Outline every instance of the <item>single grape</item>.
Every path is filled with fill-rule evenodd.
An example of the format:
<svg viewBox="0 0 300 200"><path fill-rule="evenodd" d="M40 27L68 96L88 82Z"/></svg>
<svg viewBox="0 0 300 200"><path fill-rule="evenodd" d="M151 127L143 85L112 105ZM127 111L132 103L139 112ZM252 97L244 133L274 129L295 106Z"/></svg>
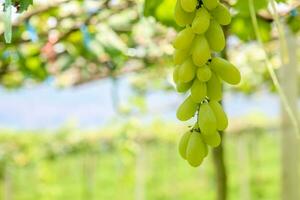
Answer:
<svg viewBox="0 0 300 200"><path fill-rule="evenodd" d="M202 103L200 107L198 117L198 124L200 129L203 134L207 134L207 135L215 133L217 129L217 122L216 117L212 109L208 103Z"/></svg>
<svg viewBox="0 0 300 200"><path fill-rule="evenodd" d="M177 118L181 121L186 121L192 118L195 114L197 110L198 106L198 104L196 104L192 99L190 95L180 106L177 110Z"/></svg>
<svg viewBox="0 0 300 200"><path fill-rule="evenodd" d="M215 101L210 101L209 104L214 113L215 117L216 117L217 125L217 130L222 131L226 129L228 125L228 120L227 116L219 102Z"/></svg>
<svg viewBox="0 0 300 200"><path fill-rule="evenodd" d="M202 34L206 32L209 27L210 21L210 15L207 10L203 7L202 7L196 12L196 16L194 20L193 19L192 28L193 32L197 34Z"/></svg>
<svg viewBox="0 0 300 200"><path fill-rule="evenodd" d="M197 4L198 3L197 0L181 0L181 5L183 10L187 12L194 12L196 10Z"/></svg>
<svg viewBox="0 0 300 200"><path fill-rule="evenodd" d="M194 102L197 103L201 103L205 98L207 93L207 89L206 84L201 82L197 79L195 79L191 88L191 96Z"/></svg>
<svg viewBox="0 0 300 200"><path fill-rule="evenodd" d="M195 39L192 51L192 56L194 64L198 66L202 66L211 58L211 54L210 50L209 45L206 39L203 35L198 35Z"/></svg>
<svg viewBox="0 0 300 200"><path fill-rule="evenodd" d="M193 132L190 137L189 140L187 147L186 154L186 158L190 165L194 167L198 167L203 161L203 159L207 156L208 152L208 150L207 146L204 142L200 133L196 132Z"/></svg>
<svg viewBox="0 0 300 200"><path fill-rule="evenodd" d="M178 147L179 153L183 159L186 159L186 155L187 147L189 140L189 139L192 134L192 133L193 132L189 131L187 132L181 137Z"/></svg>
<svg viewBox="0 0 300 200"><path fill-rule="evenodd" d="M230 84L235 85L239 84L241 80L241 75L238 69L232 64L226 60L218 57L214 57L216 58L213 58L211 63L210 64L211 69L220 76L221 79Z"/></svg>
<svg viewBox="0 0 300 200"><path fill-rule="evenodd" d="M219 25L217 21L213 20L211 20L210 23L210 25L206 33L205 34L207 41L211 50L218 52L222 51L225 47L226 44L225 37L222 27Z"/></svg>
<svg viewBox="0 0 300 200"><path fill-rule="evenodd" d="M222 84L218 76L214 73L213 72L211 78L207 83L207 95L211 101L212 100L218 101L222 100Z"/></svg>
<svg viewBox="0 0 300 200"><path fill-rule="evenodd" d="M211 11L211 13L213 17L218 23L222 25L226 25L230 24L231 20L231 15L228 8L224 5L224 4L220 3L219 4L215 9Z"/></svg>
<svg viewBox="0 0 300 200"><path fill-rule="evenodd" d="M212 10L216 8L218 6L219 2L219 0L202 0L202 1L204 5L208 10Z"/></svg>
<svg viewBox="0 0 300 200"><path fill-rule="evenodd" d="M206 144L212 147L218 147L221 143L221 139L220 134L216 131L212 134L202 134L203 139Z"/></svg>
<svg viewBox="0 0 300 200"><path fill-rule="evenodd" d="M193 81L191 81L187 83L180 83L180 82L176 84L176 88L179 93L185 93L186 92L192 87Z"/></svg>
<svg viewBox="0 0 300 200"><path fill-rule="evenodd" d="M179 32L173 43L174 48L177 49L186 49L190 48L191 45L195 36L195 35L192 30L191 27L186 27L186 28Z"/></svg>
<svg viewBox="0 0 300 200"><path fill-rule="evenodd" d="M191 58L190 58L184 62L179 68L177 74L178 72L178 78L179 82L186 83L191 81L192 80L193 80L196 75L196 67L193 62Z"/></svg>
<svg viewBox="0 0 300 200"><path fill-rule="evenodd" d="M192 24L193 20L195 16L195 12L189 13L190 12L185 12L182 7L181 4L181 0L177 0L176 4L175 9L174 15L175 21L180 27L185 27L187 25Z"/></svg>
<svg viewBox="0 0 300 200"><path fill-rule="evenodd" d="M202 82L206 82L210 80L212 73L210 69L206 64L204 67L199 67L197 71L197 78Z"/></svg>
<svg viewBox="0 0 300 200"><path fill-rule="evenodd" d="M178 73L180 66L176 66L174 69L173 74L173 79L174 83L178 84L179 82Z"/></svg>
<svg viewBox="0 0 300 200"><path fill-rule="evenodd" d="M173 60L175 65L181 65L190 55L190 49L185 49L179 50L175 49L174 56L173 55Z"/></svg>

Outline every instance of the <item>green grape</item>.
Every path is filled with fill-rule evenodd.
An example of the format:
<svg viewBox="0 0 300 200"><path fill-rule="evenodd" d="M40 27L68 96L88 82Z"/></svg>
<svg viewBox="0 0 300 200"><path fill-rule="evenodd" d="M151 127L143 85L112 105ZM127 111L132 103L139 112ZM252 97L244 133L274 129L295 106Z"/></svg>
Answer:
<svg viewBox="0 0 300 200"><path fill-rule="evenodd" d="M204 5L208 10L212 10L216 8L218 6L219 2L219 0L202 0L202 1Z"/></svg>
<svg viewBox="0 0 300 200"><path fill-rule="evenodd" d="M225 37L222 27L214 20L211 20L210 23L210 25L205 35L210 48L214 51L218 52L222 51L225 47L226 44Z"/></svg>
<svg viewBox="0 0 300 200"><path fill-rule="evenodd" d="M210 69L206 64L204 67L199 67L197 71L197 78L202 82L206 82L210 80L212 73Z"/></svg>
<svg viewBox="0 0 300 200"><path fill-rule="evenodd" d="M190 95L180 106L177 110L177 114L176 112L177 118L181 121L186 121L192 118L195 114L197 110L198 106L198 104L194 103Z"/></svg>
<svg viewBox="0 0 300 200"><path fill-rule="evenodd" d="M214 113L215 117L216 117L217 125L217 130L221 131L225 130L228 126L228 119L225 112L224 111L221 105L216 101L210 101L209 104Z"/></svg>
<svg viewBox="0 0 300 200"><path fill-rule="evenodd" d="M183 10L187 12L194 12L197 6L197 2L198 4L197 0L181 0L181 5Z"/></svg>
<svg viewBox="0 0 300 200"><path fill-rule="evenodd" d="M192 24L192 22L195 16L195 12L189 13L190 12L185 12L182 8L181 4L181 0L177 0L177 3L176 3L174 15L175 21L180 27L185 27L187 25Z"/></svg>
<svg viewBox="0 0 300 200"><path fill-rule="evenodd" d="M175 65L181 65L190 55L190 49L177 50L177 48L174 53L173 60Z"/></svg>
<svg viewBox="0 0 300 200"><path fill-rule="evenodd" d="M179 93L185 93L186 92L192 87L193 81L191 81L187 83L178 83L176 84L176 88Z"/></svg>
<svg viewBox="0 0 300 200"><path fill-rule="evenodd" d="M214 57L216 58L213 58L211 63L210 64L211 69L219 75L221 79L230 84L235 85L240 83L241 79L241 75L238 69L232 64L226 60L218 57Z"/></svg>
<svg viewBox="0 0 300 200"><path fill-rule="evenodd" d="M213 134L217 129L217 122L216 117L212 109L208 103L202 103L199 109L198 118L198 124L200 129L203 134L208 134L206 135Z"/></svg>
<svg viewBox="0 0 300 200"><path fill-rule="evenodd" d="M206 32L209 27L210 21L210 15L207 10L203 7L202 7L197 11L195 19L193 20L192 27L193 32L198 34L202 34Z"/></svg>
<svg viewBox="0 0 300 200"><path fill-rule="evenodd" d="M212 100L218 101L222 100L222 84L220 80L215 73L212 73L211 79L207 82L207 95L211 101Z"/></svg>
<svg viewBox="0 0 300 200"><path fill-rule="evenodd" d="M192 134L192 133L193 132L189 131L187 132L181 137L178 147L179 153L183 159L186 159L186 155L187 147L189 140L189 139Z"/></svg>
<svg viewBox="0 0 300 200"><path fill-rule="evenodd" d="M186 49L190 48L191 45L195 36L195 35L192 30L191 27L186 27L186 28L179 32L173 43L173 45L175 49Z"/></svg>
<svg viewBox="0 0 300 200"><path fill-rule="evenodd" d="M204 142L200 133L196 132L193 132L190 137L189 140L187 147L186 154L186 158L190 165L194 167L198 167L203 161L205 157L206 157L208 153L208 149L206 144Z"/></svg>
<svg viewBox="0 0 300 200"><path fill-rule="evenodd" d="M211 58L211 54L210 50L209 45L206 39L203 35L200 35L195 38L195 39L192 51L192 56L194 64L198 66L202 66Z"/></svg>
<svg viewBox="0 0 300 200"><path fill-rule="evenodd" d="M221 143L221 138L220 134L216 131L212 134L204 134L202 135L204 142L208 145L212 147L216 147L220 145Z"/></svg>
<svg viewBox="0 0 300 200"><path fill-rule="evenodd" d="M226 25L230 24L231 20L231 15L227 7L223 4L219 3L219 4L215 9L211 11L211 13L213 17L218 23L222 25Z"/></svg>
<svg viewBox="0 0 300 200"><path fill-rule="evenodd" d="M173 79L174 83L178 84L179 82L178 73L180 66L176 66L173 72Z"/></svg>
<svg viewBox="0 0 300 200"><path fill-rule="evenodd" d="M191 88L191 96L194 102L197 103L201 103L205 98L207 93L207 89L206 84L201 82L197 79L195 79Z"/></svg>
<svg viewBox="0 0 300 200"><path fill-rule="evenodd" d="M185 83L189 82L194 79L194 78L196 75L196 67L193 62L192 59L188 59L181 65L178 71L178 78L179 82Z"/></svg>

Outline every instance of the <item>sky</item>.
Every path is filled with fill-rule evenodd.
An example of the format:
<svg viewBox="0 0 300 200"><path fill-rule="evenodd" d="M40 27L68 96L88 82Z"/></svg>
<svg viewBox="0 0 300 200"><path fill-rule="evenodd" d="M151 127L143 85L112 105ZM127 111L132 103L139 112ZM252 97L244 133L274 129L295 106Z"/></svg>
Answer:
<svg viewBox="0 0 300 200"><path fill-rule="evenodd" d="M72 88L60 89L55 87L50 80L44 84L10 91L0 88L0 128L25 129L31 130L34 129L53 129L58 128L70 122L76 122L79 128L96 128L104 125L119 115L115 110L112 103L112 83L109 79L98 81ZM262 93L258 94L251 97L240 94L229 94L225 95L225 108L230 118L237 118L256 113L260 113L269 116L277 116L279 112L279 103L277 97ZM147 105L150 113L142 117L146 119L161 118L166 120L175 121L176 109L185 97L172 92L159 91L153 92L147 96ZM127 78L120 80L118 93L121 103L126 102L132 93Z"/></svg>

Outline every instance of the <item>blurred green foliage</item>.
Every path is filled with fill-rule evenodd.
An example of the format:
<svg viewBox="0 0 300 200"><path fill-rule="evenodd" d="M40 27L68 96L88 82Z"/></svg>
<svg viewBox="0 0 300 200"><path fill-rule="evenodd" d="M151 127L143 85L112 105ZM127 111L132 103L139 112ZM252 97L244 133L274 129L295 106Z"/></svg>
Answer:
<svg viewBox="0 0 300 200"><path fill-rule="evenodd" d="M36 1L33 7L23 14L17 17L13 24L13 36L11 44L0 43L0 83L8 88L17 88L27 84L41 83L51 77L55 77L56 81L59 86L70 86L108 77L113 77L147 68L151 68L160 61L162 65L168 65L168 60L165 56L170 54L170 39L164 39L167 28L157 24L150 20L146 20L139 11L141 3L129 0L125 0L114 2L108 0L100 1L86 1L78 0L74 1L66 0L56 0L50 3L42 1ZM0 26L0 33L2 36L5 27Z"/></svg>
<svg viewBox="0 0 300 200"><path fill-rule="evenodd" d="M27 12L17 17L13 27L13 37L12 44L0 43L0 84L8 88L18 88L24 85L40 83L54 77L57 85L62 87L77 85L104 78L114 78L129 73L138 73L132 84L141 95L154 88L158 89L173 90L172 82L170 77L166 78L171 71L168 67L172 66L171 57L173 50L171 43L178 28L174 23L173 16L174 0L148 0L142 1L122 0L114 2L109 0L98 1L66 0L56 0L49 4L38 0ZM249 13L249 0L224 0L223 2L230 5L233 16L232 24L227 27L229 45L227 51L229 59L242 70L243 82L235 89L250 94L261 89L267 88L273 91L273 87L264 64L264 59L255 53L258 49L254 44L255 36ZM265 43L266 48L275 68L279 68L278 59L278 46L274 45L278 39L278 31L274 25L272 14L268 11L268 0L253 0L261 35ZM284 5L291 8L279 18L288 24L295 33L300 29L299 6L292 9L292 4L284 0L276 0ZM3 27L0 26L0 33L3 33Z"/></svg>
<svg viewBox="0 0 300 200"><path fill-rule="evenodd" d="M29 6L33 4L33 0L12 0L11 3L12 1L12 6L13 4L15 8L16 6L17 12L21 13L27 10Z"/></svg>
<svg viewBox="0 0 300 200"><path fill-rule="evenodd" d="M46 131L30 132L13 132L2 130L0 137L0 159L1 165L0 196L4 197L4 193L9 193L12 198L18 200L49 199L129 199L134 199L137 193L142 192L147 199L160 199L164 200L175 199L198 199L209 200L214 198L215 185L213 165L210 156L205 162L203 167L195 169L187 167L178 154L174 154L177 150L177 142L184 128L171 123L167 123L157 120L145 125L134 118L129 123L108 125L97 131L82 131L67 126L54 132ZM229 183L230 199L240 199L246 195L242 192L247 186L252 199L279 199L279 165L280 159L277 152L279 147L279 136L276 131L266 131L267 124L261 124L264 120L258 119L245 126L237 122L226 138L226 160L228 168L228 174L231 178ZM243 177L240 176L240 171L244 172Z"/></svg>

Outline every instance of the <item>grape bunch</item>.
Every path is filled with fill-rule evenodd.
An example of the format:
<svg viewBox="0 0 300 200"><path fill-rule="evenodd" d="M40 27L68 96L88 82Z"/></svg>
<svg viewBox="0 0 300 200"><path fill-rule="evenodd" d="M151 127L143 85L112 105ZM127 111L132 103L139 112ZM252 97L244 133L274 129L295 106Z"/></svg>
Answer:
<svg viewBox="0 0 300 200"><path fill-rule="evenodd" d="M192 166L196 167L201 164L208 153L208 146L215 147L219 146L221 142L220 132L226 129L228 125L228 120L220 102L222 99L222 81L235 86L242 79L239 70L232 64L226 60L216 55L226 47L226 41L222 25L228 25L231 21L231 15L227 7L217 0L177 0L174 16L177 24L183 28L178 34L173 43L175 49L174 58L175 69L173 75L174 82L176 83L176 88L179 93L185 93L190 91L190 94L177 110L177 118L182 121L187 121L196 116L197 121L190 131L184 134L181 139L179 145L179 154Z"/></svg>

